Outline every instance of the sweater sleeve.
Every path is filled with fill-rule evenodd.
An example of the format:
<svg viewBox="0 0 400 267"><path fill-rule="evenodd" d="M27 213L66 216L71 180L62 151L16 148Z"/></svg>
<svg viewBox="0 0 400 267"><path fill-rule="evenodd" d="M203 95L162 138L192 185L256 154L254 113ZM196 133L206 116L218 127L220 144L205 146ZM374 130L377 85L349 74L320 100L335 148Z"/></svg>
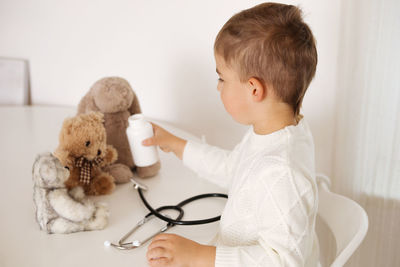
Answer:
<svg viewBox="0 0 400 267"><path fill-rule="evenodd" d="M263 177L249 177L252 187L252 196L248 196L255 207L255 214L252 220L257 226L257 239L255 243L247 246L235 246L217 245L215 267L235 266L289 266L291 267L306 266L307 258L312 252L314 239L314 223L316 211L314 191L306 179L300 175L296 176L292 175L289 170L275 166L263 172ZM234 236L240 236L242 233L234 233Z"/></svg>
<svg viewBox="0 0 400 267"><path fill-rule="evenodd" d="M236 154L235 150L231 151L226 150L213 146L203 143L199 143L192 141L188 141L185 147L183 154L183 162L185 166L186 166L195 172L200 176L226 189L230 186L232 170L232 165L237 153Z"/></svg>

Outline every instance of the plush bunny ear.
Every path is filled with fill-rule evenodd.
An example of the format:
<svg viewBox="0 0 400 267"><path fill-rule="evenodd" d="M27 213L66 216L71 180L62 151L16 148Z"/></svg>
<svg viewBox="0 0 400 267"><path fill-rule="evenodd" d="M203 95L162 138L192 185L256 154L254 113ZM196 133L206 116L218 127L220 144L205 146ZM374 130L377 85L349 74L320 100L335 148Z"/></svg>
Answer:
<svg viewBox="0 0 400 267"><path fill-rule="evenodd" d="M83 114L92 111L100 111L99 107L96 105L93 94L89 91L81 100L78 105L78 110L77 114Z"/></svg>
<svg viewBox="0 0 400 267"><path fill-rule="evenodd" d="M134 92L133 95L133 100L131 105L128 110L129 110L129 111L131 115L141 113L141 109L137 95Z"/></svg>

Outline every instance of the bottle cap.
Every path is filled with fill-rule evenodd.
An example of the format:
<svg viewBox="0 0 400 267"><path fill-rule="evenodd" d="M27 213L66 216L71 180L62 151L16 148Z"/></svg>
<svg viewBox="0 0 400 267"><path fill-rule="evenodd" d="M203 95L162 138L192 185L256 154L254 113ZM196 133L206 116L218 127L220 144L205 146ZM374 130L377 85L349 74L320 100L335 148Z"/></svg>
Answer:
<svg viewBox="0 0 400 267"><path fill-rule="evenodd" d="M131 116L130 116L128 120L130 127L132 127L134 129L138 129L142 128L146 125L146 121L143 114L136 114Z"/></svg>

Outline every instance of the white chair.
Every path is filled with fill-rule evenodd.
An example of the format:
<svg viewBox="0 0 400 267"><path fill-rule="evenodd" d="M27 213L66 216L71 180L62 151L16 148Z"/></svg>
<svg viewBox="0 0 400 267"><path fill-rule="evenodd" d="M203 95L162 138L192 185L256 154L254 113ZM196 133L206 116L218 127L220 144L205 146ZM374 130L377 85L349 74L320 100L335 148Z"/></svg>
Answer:
<svg viewBox="0 0 400 267"><path fill-rule="evenodd" d="M368 217L364 209L356 202L344 196L334 193L329 190L331 183L329 178L322 174L317 174L317 179L319 200L318 215L329 228L334 236L336 243L336 253L333 262L329 265L332 267L342 267L363 241L368 229Z"/></svg>

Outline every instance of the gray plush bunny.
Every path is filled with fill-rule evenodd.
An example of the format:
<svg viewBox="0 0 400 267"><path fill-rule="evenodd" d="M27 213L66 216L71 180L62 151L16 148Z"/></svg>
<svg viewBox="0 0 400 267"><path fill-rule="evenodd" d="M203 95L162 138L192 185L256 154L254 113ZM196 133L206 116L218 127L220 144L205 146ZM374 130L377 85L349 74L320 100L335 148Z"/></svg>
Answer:
<svg viewBox="0 0 400 267"><path fill-rule="evenodd" d="M69 171L61 165L58 159L48 152L38 155L33 165L32 175L34 186L33 191L36 219L40 226L40 229L50 233L69 233L90 230L98 230L102 229L107 225L108 219L108 211L106 207L99 204L95 204L85 197L82 187L77 187L70 191L65 187L64 183L69 177Z"/></svg>

